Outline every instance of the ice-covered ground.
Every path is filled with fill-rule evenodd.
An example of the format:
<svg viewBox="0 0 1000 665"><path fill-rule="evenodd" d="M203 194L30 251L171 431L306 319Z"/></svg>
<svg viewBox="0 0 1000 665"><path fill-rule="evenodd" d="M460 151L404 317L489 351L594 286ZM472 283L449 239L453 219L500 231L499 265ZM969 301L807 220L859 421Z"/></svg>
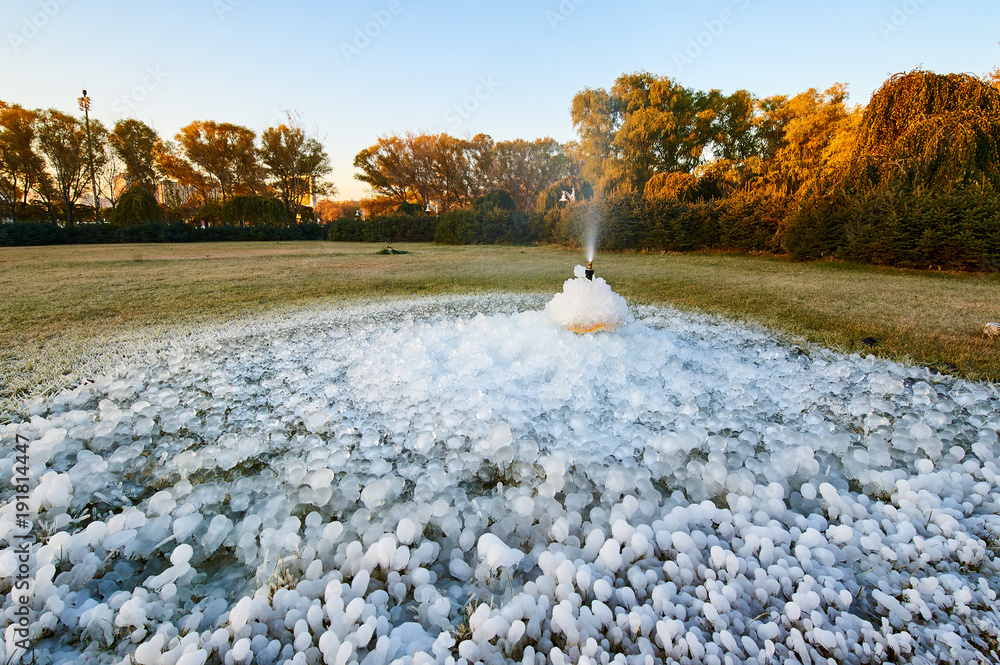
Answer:
<svg viewBox="0 0 1000 665"><path fill-rule="evenodd" d="M30 440L31 505L40 524L32 554L32 637L40 663L113 662L146 665L389 662L716 663L992 662L1000 639L997 433L1000 428L1000 400L994 387L940 377L922 369L783 343L765 332L665 309L639 307L617 332L579 336L559 327L542 311L548 297L488 296L399 302L339 311L313 311L232 326L206 326L199 335L165 341L162 353L30 406L31 420L2 430L0 536L7 545L18 533L10 485L16 433ZM11 588L18 562L9 548L0 557L9 657L18 605Z"/></svg>

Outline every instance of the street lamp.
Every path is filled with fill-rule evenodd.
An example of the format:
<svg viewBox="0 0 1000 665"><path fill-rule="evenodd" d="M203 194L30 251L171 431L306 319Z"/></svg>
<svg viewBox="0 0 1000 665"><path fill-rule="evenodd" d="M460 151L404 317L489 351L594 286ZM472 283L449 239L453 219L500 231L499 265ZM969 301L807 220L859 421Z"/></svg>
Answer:
<svg viewBox="0 0 1000 665"><path fill-rule="evenodd" d="M87 142L90 168L92 179L92 185L94 204L94 216L95 223L99 221L100 202L98 196L98 192L96 184L96 173L94 167L93 149L89 121L89 112L91 101L87 94L85 88L82 92L82 97L78 98L79 108L85 113L85 123L87 135Z"/></svg>
<svg viewBox="0 0 1000 665"><path fill-rule="evenodd" d="M439 210L438 205L439 204L435 203L433 205L433 209L435 213L435 216L438 216L438 212ZM425 213L430 213L431 211L431 205L428 201L425 208Z"/></svg>

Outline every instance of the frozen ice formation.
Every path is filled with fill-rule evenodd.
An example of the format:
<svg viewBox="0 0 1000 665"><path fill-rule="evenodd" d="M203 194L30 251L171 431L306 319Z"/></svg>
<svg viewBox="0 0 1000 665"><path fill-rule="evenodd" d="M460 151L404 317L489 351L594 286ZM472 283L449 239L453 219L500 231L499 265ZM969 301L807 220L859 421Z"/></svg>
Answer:
<svg viewBox="0 0 1000 665"><path fill-rule="evenodd" d="M600 330L615 331L625 322L628 315L628 308L625 299L613 292L604 279L595 276L593 280L586 279L584 266L577 265L574 270L575 277L565 281L562 292L555 295L545 308L550 318L562 327L577 333L588 333Z"/></svg>
<svg viewBox="0 0 1000 665"><path fill-rule="evenodd" d="M665 309L638 307L614 335L567 335L543 310L546 296L489 296L406 301L211 325L68 391L24 403L25 421L0 426L0 477L12 477L15 443L26 437L37 543L31 546L31 635L39 662L201 665L360 663L772 663L991 662L1000 632L997 592L1000 398L994 386L946 378L923 369L780 342L766 332ZM3 484L0 513L2 608L7 627L0 662L14 655L16 557L10 547L18 532L11 486Z"/></svg>

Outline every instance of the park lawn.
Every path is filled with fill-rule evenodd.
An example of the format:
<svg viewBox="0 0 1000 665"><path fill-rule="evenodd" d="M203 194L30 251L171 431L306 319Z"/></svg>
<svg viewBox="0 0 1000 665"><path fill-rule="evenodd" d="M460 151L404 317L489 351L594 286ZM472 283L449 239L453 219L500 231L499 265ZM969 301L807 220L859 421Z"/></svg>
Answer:
<svg viewBox="0 0 1000 665"><path fill-rule="evenodd" d="M517 292L556 293L583 257L580 251L552 247L446 246L427 244L399 244L409 254L377 255L380 245L307 241L285 242L89 245L0 248L0 407L31 391L55 389L82 367L88 355L144 332L153 339L164 330L319 304L460 293ZM598 254L595 270L631 303L667 305L765 325L784 335L843 351L868 353L923 364L973 380L1000 379L1000 341L983 337L984 323L1000 320L1000 275L969 275L894 269L830 262L796 263L782 258L720 253L686 254ZM880 340L872 350L860 343L867 336Z"/></svg>

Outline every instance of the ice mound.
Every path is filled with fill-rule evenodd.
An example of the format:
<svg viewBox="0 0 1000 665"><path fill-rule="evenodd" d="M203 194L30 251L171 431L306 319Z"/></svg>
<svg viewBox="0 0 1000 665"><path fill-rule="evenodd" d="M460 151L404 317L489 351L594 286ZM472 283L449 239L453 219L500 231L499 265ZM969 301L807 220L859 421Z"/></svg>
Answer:
<svg viewBox="0 0 1000 665"><path fill-rule="evenodd" d="M566 280L561 293L555 295L545 308L549 317L561 327L577 333L588 333L600 330L611 331L617 330L625 321L628 315L628 307L624 298L613 292L604 279L595 276L593 280L586 279L584 266L577 265L574 270L575 278Z"/></svg>
<svg viewBox="0 0 1000 665"><path fill-rule="evenodd" d="M13 550L22 532L12 483L0 487L0 608L6 622L0 662L17 662L16 631L25 606L38 662L154 665L364 663L749 663L993 662L1000 635L1000 465L1000 395L993 385L956 380L915 367L784 343L763 331L661 308L635 307L635 320L613 334L577 338L552 324L543 308L548 297L494 295L315 310L212 326L184 339L166 339L153 355L56 395L26 403L24 422L0 425L0 477L28 473L27 510L36 526L26 565ZM12 591L26 566L31 590Z"/></svg>

